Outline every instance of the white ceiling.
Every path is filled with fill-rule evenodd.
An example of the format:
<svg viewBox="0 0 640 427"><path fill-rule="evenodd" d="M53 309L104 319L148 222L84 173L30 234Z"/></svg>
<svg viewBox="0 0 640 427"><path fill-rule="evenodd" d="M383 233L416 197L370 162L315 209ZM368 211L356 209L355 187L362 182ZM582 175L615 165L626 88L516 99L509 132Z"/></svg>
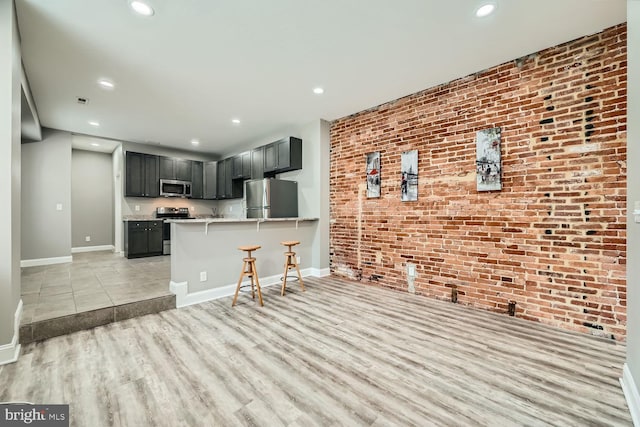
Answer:
<svg viewBox="0 0 640 427"><path fill-rule="evenodd" d="M333 120L380 104L603 29L626 21L626 0L494 0L498 10L488 18L476 18L474 12L481 0L322 0L149 0L156 14L148 19L134 14L125 0L15 0L22 43L23 62L42 126L113 139L159 144L192 150L191 138L202 141L197 150L227 155L253 145L265 138L319 118ZM96 83L99 78L109 78L117 85L113 91L102 90ZM325 93L319 96L311 92L315 86L323 86ZM89 98L88 105L78 105L76 96ZM91 119L100 122L98 129L88 124ZM231 124L232 117L241 119L241 125Z"/></svg>

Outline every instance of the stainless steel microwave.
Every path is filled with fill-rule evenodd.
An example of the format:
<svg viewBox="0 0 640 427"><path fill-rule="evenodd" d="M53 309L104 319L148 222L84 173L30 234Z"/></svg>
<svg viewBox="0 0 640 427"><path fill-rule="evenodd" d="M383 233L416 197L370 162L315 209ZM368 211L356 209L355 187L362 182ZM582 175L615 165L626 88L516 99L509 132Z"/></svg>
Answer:
<svg viewBox="0 0 640 427"><path fill-rule="evenodd" d="M160 196L169 197L177 197L190 198L192 195L192 182L188 181L174 180L160 179Z"/></svg>

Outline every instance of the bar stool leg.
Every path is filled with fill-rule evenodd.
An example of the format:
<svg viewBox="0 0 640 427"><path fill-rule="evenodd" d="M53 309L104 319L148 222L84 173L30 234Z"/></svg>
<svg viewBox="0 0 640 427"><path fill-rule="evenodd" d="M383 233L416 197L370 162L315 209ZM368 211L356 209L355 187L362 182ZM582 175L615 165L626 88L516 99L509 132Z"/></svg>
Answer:
<svg viewBox="0 0 640 427"><path fill-rule="evenodd" d="M248 265L249 271L247 271L247 274L250 278L251 289L251 293L252 299L256 300L255 299L255 294L254 277L253 270L252 266L254 266L254 262L249 262L249 267Z"/></svg>
<svg viewBox="0 0 640 427"><path fill-rule="evenodd" d="M285 294L287 278L288 273L289 269L289 257L287 254L285 257L284 272L283 281L281 289L281 296L284 296Z"/></svg>
<svg viewBox="0 0 640 427"><path fill-rule="evenodd" d="M252 276L252 284L255 277L255 282L259 299L260 305L264 307L263 300L260 286L256 269L255 262L251 262Z"/></svg>
<svg viewBox="0 0 640 427"><path fill-rule="evenodd" d="M232 307L235 306L238 296L241 285L242 280L245 274L246 268L246 261L243 261L243 267L241 271L240 275L235 292L234 298L232 303Z"/></svg>
<svg viewBox="0 0 640 427"><path fill-rule="evenodd" d="M296 257L294 255L293 258L293 262L295 266L300 284L303 292L305 291L304 285L297 261Z"/></svg>

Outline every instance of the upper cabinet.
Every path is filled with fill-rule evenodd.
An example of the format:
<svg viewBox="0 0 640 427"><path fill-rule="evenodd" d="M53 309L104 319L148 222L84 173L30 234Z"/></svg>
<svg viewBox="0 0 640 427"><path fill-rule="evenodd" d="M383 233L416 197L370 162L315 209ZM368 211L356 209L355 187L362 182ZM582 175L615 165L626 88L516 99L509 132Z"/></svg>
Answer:
<svg viewBox="0 0 640 427"><path fill-rule="evenodd" d="M204 172L203 176L204 186L204 191L203 198L209 200L214 200L218 198L217 183L217 174L218 162L214 161L204 163Z"/></svg>
<svg viewBox="0 0 640 427"><path fill-rule="evenodd" d="M179 159L175 159L176 178L174 179L188 181L192 180L192 167L193 163L191 160Z"/></svg>
<svg viewBox="0 0 640 427"><path fill-rule="evenodd" d="M159 179L189 181L192 185L192 198L212 200L242 198L244 189L243 180L250 179L261 179L265 177L273 177L279 173L302 169L302 140L294 137L288 137L223 160L206 162L131 152L126 152L125 163L126 172L125 179L125 197L159 197Z"/></svg>
<svg viewBox="0 0 640 427"><path fill-rule="evenodd" d="M190 180L192 183L192 194L191 198L196 199L202 199L203 197L204 176L203 169L203 162L199 161L191 161L191 169L192 175Z"/></svg>
<svg viewBox="0 0 640 427"><path fill-rule="evenodd" d="M249 179L251 176L251 152L244 152L233 157L232 179Z"/></svg>
<svg viewBox="0 0 640 427"><path fill-rule="evenodd" d="M159 178L158 171L159 163L158 156L148 154L132 152L126 152L125 159L125 197L159 197Z"/></svg>
<svg viewBox="0 0 640 427"><path fill-rule="evenodd" d="M243 197L243 181L239 180L233 179L234 158L228 158L218 162L217 179L218 199L234 199Z"/></svg>
<svg viewBox="0 0 640 427"><path fill-rule="evenodd" d="M174 158L161 156L159 162L159 168L160 170L159 175L160 179L164 179L188 181L192 181L192 161L183 159Z"/></svg>
<svg viewBox="0 0 640 427"><path fill-rule="evenodd" d="M251 174L250 179L260 179L264 178L264 157L265 147L261 146L251 151L251 156L250 160L251 168Z"/></svg>
<svg viewBox="0 0 640 427"><path fill-rule="evenodd" d="M294 137L289 137L264 146L264 176L272 176L279 173L295 170L302 169L302 140Z"/></svg>

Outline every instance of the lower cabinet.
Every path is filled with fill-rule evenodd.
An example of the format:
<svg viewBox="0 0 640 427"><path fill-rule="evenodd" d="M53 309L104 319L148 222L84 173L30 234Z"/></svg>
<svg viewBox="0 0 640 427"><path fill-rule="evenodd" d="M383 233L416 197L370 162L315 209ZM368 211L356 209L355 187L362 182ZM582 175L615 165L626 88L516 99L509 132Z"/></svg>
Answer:
<svg viewBox="0 0 640 427"><path fill-rule="evenodd" d="M129 221L125 222L125 234L124 238L125 256L131 258L162 255L163 249L163 221L159 220L152 220L150 221Z"/></svg>

